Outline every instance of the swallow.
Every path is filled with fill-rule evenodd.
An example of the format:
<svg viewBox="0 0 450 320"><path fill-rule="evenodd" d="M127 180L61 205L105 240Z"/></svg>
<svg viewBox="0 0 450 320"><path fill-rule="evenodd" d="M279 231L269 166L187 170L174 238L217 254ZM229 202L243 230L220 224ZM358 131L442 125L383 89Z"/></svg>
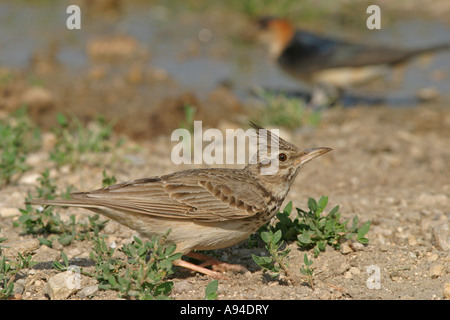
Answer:
<svg viewBox="0 0 450 320"><path fill-rule="evenodd" d="M441 44L429 47L417 49L408 49L366 44L355 43L342 39L324 36L307 31L297 29L285 19L264 17L258 21L260 40L268 45L270 55L286 73L293 77L309 83L318 83L329 84L341 89L356 85L362 84L384 74L388 68L401 64L419 55L445 49L450 49L450 44Z"/></svg>

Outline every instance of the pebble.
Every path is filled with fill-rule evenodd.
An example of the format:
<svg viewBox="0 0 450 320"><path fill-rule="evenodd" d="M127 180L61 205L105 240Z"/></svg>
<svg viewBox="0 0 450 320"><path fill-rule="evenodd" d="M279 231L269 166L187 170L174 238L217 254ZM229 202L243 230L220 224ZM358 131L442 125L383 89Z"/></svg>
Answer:
<svg viewBox="0 0 450 320"><path fill-rule="evenodd" d="M351 266L350 265L348 262L344 262L337 268L336 273L339 274L345 274L343 273L349 270Z"/></svg>
<svg viewBox="0 0 450 320"><path fill-rule="evenodd" d="M35 239L26 239L28 240L23 240L5 243L1 244L7 247L3 249L5 256L12 257L16 257L18 253L20 253L24 256L25 256L33 252L38 249L39 249L40 244L39 240Z"/></svg>
<svg viewBox="0 0 450 320"><path fill-rule="evenodd" d="M434 195L426 193L421 193L416 201L425 207L434 207L437 205L447 205L449 200L449 198L444 194L438 194Z"/></svg>
<svg viewBox="0 0 450 320"><path fill-rule="evenodd" d="M83 252L78 248L72 248L74 249L70 249L67 253L68 258L71 259L76 257L80 255Z"/></svg>
<svg viewBox="0 0 450 320"><path fill-rule="evenodd" d="M435 279L439 277L444 275L444 271L445 269L443 265L441 264L434 264L430 267L429 272L429 274L432 279Z"/></svg>
<svg viewBox="0 0 450 320"><path fill-rule="evenodd" d="M441 96L440 91L433 87L426 87L418 90L416 94L417 98L425 102L438 100Z"/></svg>
<svg viewBox="0 0 450 320"><path fill-rule="evenodd" d="M444 251L446 251L450 249L449 237L450 238L449 226L447 223L443 223L439 222L432 226L432 241L433 245L439 250Z"/></svg>
<svg viewBox="0 0 450 320"><path fill-rule="evenodd" d="M0 208L0 217L2 218L6 218L11 217L20 216L20 210L16 208Z"/></svg>
<svg viewBox="0 0 450 320"><path fill-rule="evenodd" d="M59 251L49 247L45 245L43 245L39 247L39 248L33 256L33 260L37 262L57 261L59 260L61 255Z"/></svg>
<svg viewBox="0 0 450 320"><path fill-rule="evenodd" d="M14 287L14 294L17 295L22 295L25 289L25 279L20 279L16 281L15 280Z"/></svg>
<svg viewBox="0 0 450 320"><path fill-rule="evenodd" d="M96 39L89 42L87 46L87 51L90 57L94 59L101 59L105 60L112 59L124 59L131 58L135 56L139 53L140 49L140 45L134 38L127 36L118 36L110 38Z"/></svg>
<svg viewBox="0 0 450 320"><path fill-rule="evenodd" d="M361 273L359 269L355 267L351 267L348 272L349 272L353 275L357 275Z"/></svg>
<svg viewBox="0 0 450 320"><path fill-rule="evenodd" d="M79 288L76 279L77 275L70 272L62 272L50 278L44 288L44 293L49 296L51 300L63 300L68 298L72 294L76 292Z"/></svg>
<svg viewBox="0 0 450 320"><path fill-rule="evenodd" d="M431 254L427 259L427 261L431 263L432 262L434 262L438 260L439 256L435 253L433 254Z"/></svg>
<svg viewBox="0 0 450 320"><path fill-rule="evenodd" d="M25 90L22 95L22 103L28 105L29 109L32 114L39 114L53 107L55 103L55 98L53 93L49 90L45 88L41 87L32 87Z"/></svg>
<svg viewBox="0 0 450 320"><path fill-rule="evenodd" d="M84 299L93 295L97 292L99 288L98 285L91 285L93 286L89 286L85 287L79 291L78 295L79 295L81 299Z"/></svg>
<svg viewBox="0 0 450 320"><path fill-rule="evenodd" d="M444 298L448 300L450 300L450 283L445 283L444 286Z"/></svg>
<svg viewBox="0 0 450 320"><path fill-rule="evenodd" d="M366 248L365 247L362 243L358 242L354 242L352 243L351 244L351 248L355 251L362 251Z"/></svg>
<svg viewBox="0 0 450 320"><path fill-rule="evenodd" d="M347 243L343 243L345 244L342 244L340 248L340 252L343 254L348 254L354 251L352 249Z"/></svg>
<svg viewBox="0 0 450 320"><path fill-rule="evenodd" d="M189 292L192 288L192 286L188 281L184 280L180 281L174 282L173 287L173 289L172 289L174 293L185 293Z"/></svg>
<svg viewBox="0 0 450 320"><path fill-rule="evenodd" d="M417 241L415 237L413 236L409 236L408 239L408 244L411 246L415 246L417 245Z"/></svg>
<svg viewBox="0 0 450 320"><path fill-rule="evenodd" d="M31 173L23 176L19 179L19 184L32 185L38 185L39 183L38 178L42 177L41 176L40 174L36 173Z"/></svg>
<svg viewBox="0 0 450 320"><path fill-rule="evenodd" d="M38 165L47 160L48 156L48 154L41 152L39 153L34 153L27 155L26 160L26 164L32 167L38 166Z"/></svg>

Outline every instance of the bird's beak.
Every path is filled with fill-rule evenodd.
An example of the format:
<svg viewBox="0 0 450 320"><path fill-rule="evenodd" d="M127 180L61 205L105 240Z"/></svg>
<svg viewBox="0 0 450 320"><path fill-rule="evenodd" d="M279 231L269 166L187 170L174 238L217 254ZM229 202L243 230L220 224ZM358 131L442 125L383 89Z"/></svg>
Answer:
<svg viewBox="0 0 450 320"><path fill-rule="evenodd" d="M302 165L317 157L330 151L334 149L326 147L325 147L321 147L317 148L307 149L303 150L303 155L298 159L296 164L298 165Z"/></svg>

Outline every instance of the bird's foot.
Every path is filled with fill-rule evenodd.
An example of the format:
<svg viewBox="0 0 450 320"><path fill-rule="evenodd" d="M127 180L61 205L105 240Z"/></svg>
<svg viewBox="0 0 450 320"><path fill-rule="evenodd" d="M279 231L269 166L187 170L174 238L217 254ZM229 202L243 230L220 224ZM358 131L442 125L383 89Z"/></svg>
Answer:
<svg viewBox="0 0 450 320"><path fill-rule="evenodd" d="M184 260L178 259L173 262L174 265L195 271L209 276L216 279L221 280L229 280L225 275L217 271L211 270L198 265L188 262Z"/></svg>
<svg viewBox="0 0 450 320"><path fill-rule="evenodd" d="M175 265L189 269L194 271L199 272L217 279L229 279L222 273L229 271L240 273L244 273L248 272L248 269L241 265L235 264L231 264L225 263L219 260L197 252L191 252L185 255L187 256L203 262L199 265L198 265L179 259L181 260L174 261ZM204 267L211 266L213 270Z"/></svg>
<svg viewBox="0 0 450 320"><path fill-rule="evenodd" d="M237 264L229 264L203 254L196 252L191 252L186 255L197 260L198 260L203 262L199 265L202 267L211 266L213 270L221 272L234 271L232 272L244 273L248 272L248 269L241 265Z"/></svg>

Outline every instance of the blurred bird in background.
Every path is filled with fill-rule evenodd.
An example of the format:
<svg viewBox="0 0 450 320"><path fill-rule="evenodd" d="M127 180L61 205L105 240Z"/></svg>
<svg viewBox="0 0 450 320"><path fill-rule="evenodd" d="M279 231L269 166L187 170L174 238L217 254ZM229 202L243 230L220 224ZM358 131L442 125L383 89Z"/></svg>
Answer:
<svg viewBox="0 0 450 320"><path fill-rule="evenodd" d="M295 29L291 23L284 19L265 17L258 20L258 39L268 47L269 54L287 74L308 84L321 91L325 90L327 96L339 94L344 90L364 84L385 75L389 70L406 62L410 59L420 55L445 49L450 49L450 44L444 44L418 49L408 49L366 44L354 43L344 40L323 36L306 31ZM311 100L322 97L323 93L313 92Z"/></svg>

